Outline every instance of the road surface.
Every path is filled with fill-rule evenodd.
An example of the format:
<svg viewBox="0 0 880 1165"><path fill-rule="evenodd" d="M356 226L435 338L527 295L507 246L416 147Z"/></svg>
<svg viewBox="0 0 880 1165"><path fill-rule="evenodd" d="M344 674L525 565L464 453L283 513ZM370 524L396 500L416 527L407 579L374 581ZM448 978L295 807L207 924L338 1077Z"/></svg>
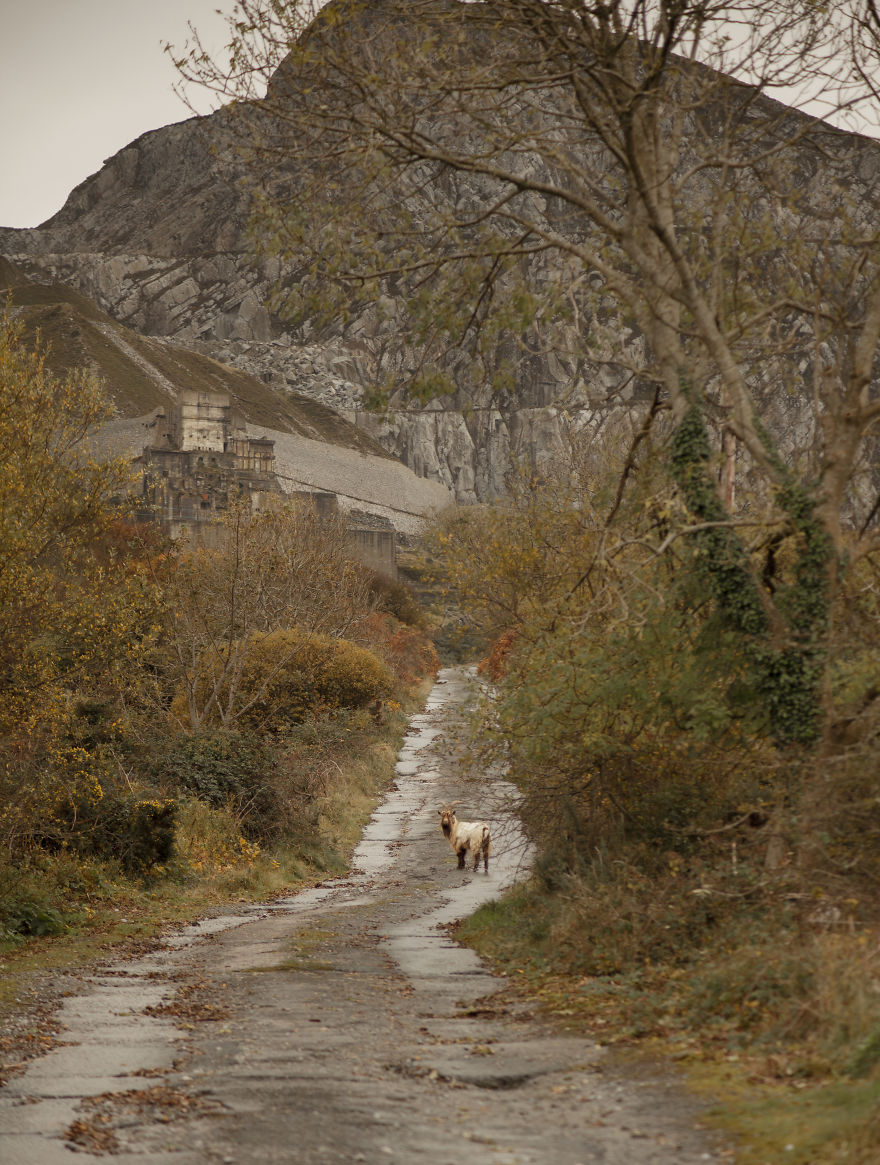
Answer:
<svg viewBox="0 0 880 1165"><path fill-rule="evenodd" d="M723 1160L716 1141L698 1126L698 1109L671 1073L615 1069L605 1049L533 1014L528 1007L493 1000L505 981L488 973L473 953L454 944L445 927L523 875L529 857L517 824L504 813L504 788L468 777L459 763L462 711L472 681L460 670L441 671L424 712L414 717L397 763L396 784L373 816L355 856L351 876L274 903L203 921L176 934L148 956L111 963L85 980L82 991L63 1001L61 1043L0 1091L0 1161L5 1165L70 1165L74 1156L145 1165L396 1163L508 1165L676 1165ZM439 828L438 805L462 797L465 811L489 816L496 840L488 876L461 871Z"/></svg>

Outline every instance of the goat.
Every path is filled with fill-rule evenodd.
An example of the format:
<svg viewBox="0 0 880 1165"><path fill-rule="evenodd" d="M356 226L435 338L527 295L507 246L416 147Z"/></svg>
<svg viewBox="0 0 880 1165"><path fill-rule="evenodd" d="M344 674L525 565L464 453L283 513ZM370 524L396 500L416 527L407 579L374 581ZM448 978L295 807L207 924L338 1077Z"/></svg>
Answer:
<svg viewBox="0 0 880 1165"><path fill-rule="evenodd" d="M481 855L483 860L485 873L488 874L488 861L491 850L491 837L489 825L484 822L466 822L457 820L454 807L461 802L456 801L448 805L444 803L438 811L441 819L441 830L458 858L458 869L465 869L466 854L470 850L474 857L474 874L478 871Z"/></svg>

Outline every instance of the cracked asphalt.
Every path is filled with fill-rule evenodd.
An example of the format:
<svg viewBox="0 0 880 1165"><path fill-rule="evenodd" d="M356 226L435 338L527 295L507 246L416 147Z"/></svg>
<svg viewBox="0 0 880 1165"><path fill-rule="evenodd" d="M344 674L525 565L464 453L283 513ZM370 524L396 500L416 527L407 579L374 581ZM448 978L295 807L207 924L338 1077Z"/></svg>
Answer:
<svg viewBox="0 0 880 1165"><path fill-rule="evenodd" d="M496 995L506 981L488 973L474 953L453 943L446 928L524 874L529 855L516 821L504 813L504 783L467 779L456 762L470 679L457 669L441 672L424 712L412 718L392 789L367 826L349 877L267 905L198 923L169 938L160 951L105 966L62 1004L62 1042L0 1091L0 1162L10 1165L69 1165L72 1153L140 1165L394 1163L453 1164L470 1157L488 1165L679 1165L731 1158L701 1125L699 1103L685 1093L672 1069L628 1070L615 1065L606 1049ZM462 872L439 829L438 805L455 797L464 799L462 814L489 817L495 840L489 875Z"/></svg>

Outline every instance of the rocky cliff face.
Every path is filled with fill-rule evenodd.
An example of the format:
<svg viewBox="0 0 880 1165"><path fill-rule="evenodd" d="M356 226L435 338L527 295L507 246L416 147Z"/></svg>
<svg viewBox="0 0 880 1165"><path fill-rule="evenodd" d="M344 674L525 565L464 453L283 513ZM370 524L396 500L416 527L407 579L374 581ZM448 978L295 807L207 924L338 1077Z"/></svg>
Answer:
<svg viewBox="0 0 880 1165"><path fill-rule="evenodd" d="M336 494L342 511L379 516L404 535L416 533L430 514L448 507L453 498L440 482L420 478L381 447L368 433L316 399L289 392L279 394L258 376L155 336L149 338L120 324L86 297L63 284L33 282L16 266L0 257L0 296L11 300L11 308L23 325L26 339L32 340L38 331L47 352L47 365L54 374L63 377L71 367L87 368L101 377L114 417L93 435L93 444L103 455L136 458L152 440L156 410L168 411L184 389L228 394L246 421L251 435L268 437L274 442L278 477L285 492L324 491Z"/></svg>
<svg viewBox="0 0 880 1165"><path fill-rule="evenodd" d="M87 296L117 321L146 336L163 337L249 373L278 391L299 393L331 407L356 424L420 476L440 481L466 503L502 495L513 460L536 465L555 449L570 414L592 425L609 411L606 399L620 378L597 366L588 388L571 368L552 356L537 358L514 396L499 400L486 390L481 399L393 407L383 416L367 410L363 399L376 380L380 359L388 361L387 340L367 308L334 333L310 336L306 328L293 333L269 308L271 289L281 273L277 265L253 262L246 237L249 209L249 192L220 114L194 119L143 135L105 163L103 169L76 188L61 211L41 227L29 230L0 229L0 254L6 254L35 282L59 281ZM396 360L403 371L415 364L414 354L402 350ZM610 411L625 406L633 391L626 389Z"/></svg>
<svg viewBox="0 0 880 1165"><path fill-rule="evenodd" d="M557 447L560 435L560 409L554 402L565 398L568 411L580 411L598 394L577 390L567 369L549 360L515 401L496 401L489 395L460 407L447 401L422 407L398 406L381 415L367 409L363 400L374 382L376 362L367 339L345 334L310 343L291 334L267 307L276 272L254 265L244 249L169 258L161 254L66 250L78 242L75 230L50 227L27 231L0 230L0 248L35 280L59 281L91 298L116 320L147 336L160 336L248 372L280 392L295 392L332 408L362 428L420 476L434 478L449 487L462 502L474 502L502 494L513 460L536 465ZM112 204L103 204L102 211L115 223ZM108 190L119 190L116 180L105 183Z"/></svg>
<svg viewBox="0 0 880 1165"><path fill-rule="evenodd" d="M274 262L254 262L247 236L250 201L248 174L232 146L229 118L223 111L210 117L186 121L143 135L105 163L103 169L76 188L59 214L35 230L0 230L0 253L10 256L33 281L58 280L91 298L115 320L146 336L160 337L237 367L278 392L295 392L325 404L352 421L420 476L440 480L463 501L484 500L503 493L513 461L536 466L556 449L566 428L573 423L594 433L627 413L646 393L625 369L626 358L641 355L641 337L622 323L618 330L616 359L567 360L552 352L539 353L520 364L515 388L500 397L485 390L421 407L393 400L386 416L369 412L363 400L382 372L395 368L404 380L417 361L405 345L396 350L386 308L360 304L345 322L315 333L307 324L293 331L272 309L272 289L277 281L296 277ZM767 417L787 448L808 437L811 421L803 401L782 394L767 400ZM479 200L479 190L469 190L468 178L459 178L444 197ZM880 173L880 150L863 149L861 165ZM817 156L811 182L822 180ZM862 186L871 184L872 174L858 175Z"/></svg>

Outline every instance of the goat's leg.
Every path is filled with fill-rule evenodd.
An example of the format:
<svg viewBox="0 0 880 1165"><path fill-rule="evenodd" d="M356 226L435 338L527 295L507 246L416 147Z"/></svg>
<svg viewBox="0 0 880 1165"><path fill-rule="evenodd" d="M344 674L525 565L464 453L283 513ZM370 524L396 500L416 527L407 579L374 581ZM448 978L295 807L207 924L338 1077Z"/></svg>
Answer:
<svg viewBox="0 0 880 1165"><path fill-rule="evenodd" d="M465 869L465 860L467 851L465 847L458 850L458 869Z"/></svg>
<svg viewBox="0 0 880 1165"><path fill-rule="evenodd" d="M487 845L483 850L482 853L484 865L484 870L485 874L488 874L489 848Z"/></svg>

